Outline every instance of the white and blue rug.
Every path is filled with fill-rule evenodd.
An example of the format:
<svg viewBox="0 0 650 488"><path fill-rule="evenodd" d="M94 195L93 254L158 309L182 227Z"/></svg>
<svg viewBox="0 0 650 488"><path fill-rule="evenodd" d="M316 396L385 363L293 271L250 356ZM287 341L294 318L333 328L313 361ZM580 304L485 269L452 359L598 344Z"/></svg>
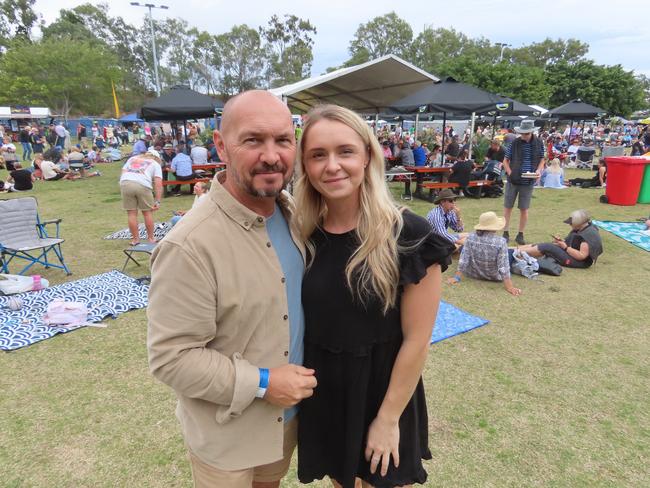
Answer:
<svg viewBox="0 0 650 488"><path fill-rule="evenodd" d="M161 240L172 228L171 222L165 222L161 223L157 222L154 225L154 236L156 240ZM129 229L125 228L108 235L104 237L105 240L132 239L131 233ZM144 223L139 223L139 239L147 239L146 227Z"/></svg>
<svg viewBox="0 0 650 488"><path fill-rule="evenodd" d="M650 235L644 232L646 229L644 222L630 222L606 221L592 220L593 224L617 236L646 251L650 251Z"/></svg>
<svg viewBox="0 0 650 488"><path fill-rule="evenodd" d="M35 292L31 292L14 295L22 300L24 306L18 311L11 311L7 306L9 297L0 296L0 350L12 351L84 326L68 327L52 327L43 323L42 318L46 312L48 304L56 298L85 303L89 310L88 322L97 323L108 317L114 318L125 312L146 307L148 302L148 286L118 271L112 271L106 273L66 283Z"/></svg>
<svg viewBox="0 0 650 488"><path fill-rule="evenodd" d="M432 344L443 340L469 331L485 325L490 322L486 319L470 314L448 303L441 300L430 343Z"/></svg>

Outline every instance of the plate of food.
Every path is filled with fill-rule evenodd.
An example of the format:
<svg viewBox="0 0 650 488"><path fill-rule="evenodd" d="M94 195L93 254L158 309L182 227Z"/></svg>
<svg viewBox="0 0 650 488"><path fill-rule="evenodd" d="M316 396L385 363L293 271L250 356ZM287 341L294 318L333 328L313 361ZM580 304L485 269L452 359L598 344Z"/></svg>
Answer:
<svg viewBox="0 0 650 488"><path fill-rule="evenodd" d="M524 178L536 179L540 176L537 173L533 172L525 172L521 174L521 177Z"/></svg>

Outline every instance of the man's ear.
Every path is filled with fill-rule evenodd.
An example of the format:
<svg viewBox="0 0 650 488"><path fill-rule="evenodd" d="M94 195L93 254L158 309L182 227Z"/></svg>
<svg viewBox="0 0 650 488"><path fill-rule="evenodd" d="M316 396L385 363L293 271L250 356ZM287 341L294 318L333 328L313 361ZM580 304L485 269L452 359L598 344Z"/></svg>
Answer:
<svg viewBox="0 0 650 488"><path fill-rule="evenodd" d="M226 154L224 141L223 134L216 129L213 132L213 141L218 154L221 161L225 163L229 163L228 162Z"/></svg>

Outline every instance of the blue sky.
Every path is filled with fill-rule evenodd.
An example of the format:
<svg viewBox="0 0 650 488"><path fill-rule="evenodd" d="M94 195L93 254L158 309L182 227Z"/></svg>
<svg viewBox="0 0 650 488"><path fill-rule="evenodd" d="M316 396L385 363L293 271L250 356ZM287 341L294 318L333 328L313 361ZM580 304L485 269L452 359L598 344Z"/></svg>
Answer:
<svg viewBox="0 0 650 488"><path fill-rule="evenodd" d="M621 64L627 69L650 76L650 5L647 0L629 3L597 0L466 0L459 2L432 0L412 0L399 3L394 0L330 0L326 1L294 0L169 0L161 2L157 0L151 3L169 5L169 10L153 10L156 18L168 16L183 18L198 28L215 34L227 31L234 25L245 23L254 28L265 24L273 13L281 15L288 13L308 19L319 29L315 39L312 74L321 74L327 67L339 65L348 58L348 45L359 24L394 10L401 17L410 23L416 35L426 26L453 28L473 37L483 36L495 42L506 42L516 47L547 38L576 38L591 45L588 57L600 64ZM110 15L120 15L130 22L136 24L141 22L146 9L130 6L130 0L109 0ZM55 19L60 8L70 8L85 2L77 0L36 0L36 10L43 14L47 24Z"/></svg>

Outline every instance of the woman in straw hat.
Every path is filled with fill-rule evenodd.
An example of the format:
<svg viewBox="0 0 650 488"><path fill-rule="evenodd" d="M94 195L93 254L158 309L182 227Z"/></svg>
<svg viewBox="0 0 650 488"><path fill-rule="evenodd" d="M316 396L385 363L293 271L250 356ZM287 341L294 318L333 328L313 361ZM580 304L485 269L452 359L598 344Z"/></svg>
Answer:
<svg viewBox="0 0 650 488"><path fill-rule="evenodd" d="M314 109L308 114L300 144L300 167L296 198L300 234L308 249L310 257L301 289L305 318L304 366L314 369L318 384L313 396L301 401L298 434L298 477L303 484L329 476L337 487L352 488L360 478L368 485L387 488L426 482L427 474L421 461L432 457L428 444L426 400L421 376L437 311L441 288L441 273L447 266L454 246L432 232L427 221L396 205L384 181L384 157L379 143L364 121L352 111L338 106L325 105Z"/></svg>
<svg viewBox="0 0 650 488"><path fill-rule="evenodd" d="M493 281L501 281L508 293L517 296L521 294L521 290L513 286L511 278L507 244L505 239L496 235L496 232L503 230L505 219L497 216L495 212L486 212L480 215L478 224L474 227L475 231L468 236L462 249L459 261L458 270L453 277L448 279L448 284L455 285L461 282L464 276L468 276L472 278Z"/></svg>

